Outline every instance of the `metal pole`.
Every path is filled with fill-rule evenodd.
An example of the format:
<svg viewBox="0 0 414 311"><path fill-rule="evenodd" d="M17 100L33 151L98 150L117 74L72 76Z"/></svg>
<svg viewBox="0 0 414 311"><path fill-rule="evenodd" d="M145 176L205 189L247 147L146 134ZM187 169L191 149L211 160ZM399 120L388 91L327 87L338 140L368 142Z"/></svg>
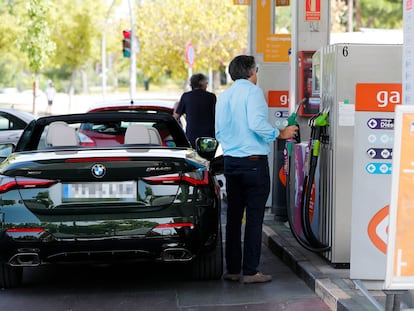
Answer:
<svg viewBox="0 0 414 311"><path fill-rule="evenodd" d="M136 85L136 53L137 45L135 33L134 29L135 25L133 7L133 1L129 0L128 1L129 9L130 13L131 35L131 45L130 66L130 98L131 102L135 97Z"/></svg>
<svg viewBox="0 0 414 311"><path fill-rule="evenodd" d="M189 64L188 69L188 80L189 82L192 75L192 68Z"/></svg>
<svg viewBox="0 0 414 311"><path fill-rule="evenodd" d="M394 300L393 311L400 311L401 299L401 293L396 293L394 296Z"/></svg>
<svg viewBox="0 0 414 311"><path fill-rule="evenodd" d="M297 83L298 75L297 71L298 69L297 54L298 48L298 37L300 36L299 25L299 6L301 2L300 0L293 0L291 2L292 18L292 22L294 26L292 28L291 41L290 60L289 58L290 66L290 86L289 95L290 99L289 110L289 114L292 114L294 112L296 103L298 102L297 98L298 94L298 81Z"/></svg>
<svg viewBox="0 0 414 311"><path fill-rule="evenodd" d="M394 295L389 293L386 293L386 297L385 310L387 311L391 311L393 310L394 302Z"/></svg>
<svg viewBox="0 0 414 311"><path fill-rule="evenodd" d="M369 292L367 288L364 285L361 280L353 280L353 281L356 286L365 296L373 305L378 311L386 311L382 305L377 301L375 299Z"/></svg>
<svg viewBox="0 0 414 311"><path fill-rule="evenodd" d="M400 311L401 299L401 295L402 295L407 291L403 290L384 290L384 292L386 295L386 307L385 311Z"/></svg>
<svg viewBox="0 0 414 311"><path fill-rule="evenodd" d="M348 1L348 27L347 32L353 32L353 16L354 12L353 7L353 1Z"/></svg>

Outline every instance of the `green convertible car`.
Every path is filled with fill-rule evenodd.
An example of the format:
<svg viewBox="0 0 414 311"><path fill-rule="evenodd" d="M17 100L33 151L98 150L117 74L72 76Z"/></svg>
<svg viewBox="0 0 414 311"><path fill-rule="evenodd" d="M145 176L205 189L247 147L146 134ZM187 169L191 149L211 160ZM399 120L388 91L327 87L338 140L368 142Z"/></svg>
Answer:
<svg viewBox="0 0 414 311"><path fill-rule="evenodd" d="M152 109L148 111L143 110L132 112L99 112L41 117L31 122L25 129L17 145L0 144L0 155L3 160L0 165L0 288L18 287L22 282L24 267L35 267L46 264L73 263L115 263L125 261L142 261L180 262L186 265L193 279L219 279L223 268L220 214L220 186L214 175L212 161L217 148L217 141L213 138L199 138L196 150L192 149L181 127L169 111Z"/></svg>

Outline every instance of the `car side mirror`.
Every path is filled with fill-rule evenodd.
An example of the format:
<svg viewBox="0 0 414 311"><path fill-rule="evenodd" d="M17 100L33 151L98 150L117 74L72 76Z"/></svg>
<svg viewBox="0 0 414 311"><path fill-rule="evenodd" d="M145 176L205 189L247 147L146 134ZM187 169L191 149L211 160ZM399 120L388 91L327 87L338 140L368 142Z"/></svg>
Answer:
<svg viewBox="0 0 414 311"><path fill-rule="evenodd" d="M211 161L215 156L218 146L218 142L215 138L207 137L200 137L196 139L196 150L199 155L205 159L209 161Z"/></svg>

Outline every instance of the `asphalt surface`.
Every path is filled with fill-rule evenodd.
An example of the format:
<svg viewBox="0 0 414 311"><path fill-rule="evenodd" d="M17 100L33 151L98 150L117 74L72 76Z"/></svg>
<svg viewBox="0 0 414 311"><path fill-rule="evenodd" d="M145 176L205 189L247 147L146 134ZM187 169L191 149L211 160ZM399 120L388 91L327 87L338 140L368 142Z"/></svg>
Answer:
<svg viewBox="0 0 414 311"><path fill-rule="evenodd" d="M265 242L263 246L260 270L273 276L273 282L261 284L246 284L221 280L211 281L193 281L187 277L186 266L165 264L136 264L105 266L52 266L37 268L26 268L22 288L0 291L0 310L15 311L37 311L54 310L77 311L111 311L115 310L164 311L234 311L238 310L257 311L326 311L330 310L327 305L290 267L275 255ZM221 219L225 222L225 203ZM264 237L268 236L265 232Z"/></svg>
<svg viewBox="0 0 414 311"><path fill-rule="evenodd" d="M324 258L318 254L308 251L299 245L284 222L274 220L274 217L267 217L263 231L263 240L276 256L291 268L291 271L301 278L309 287L314 292L329 306L330 310L343 311L383 311L414 310L409 308L413 300L409 291L405 292L398 297L401 303L397 303L397 299L393 300L394 296L390 296L391 305L386 306L387 298L383 290L360 290L354 280L350 279L350 269L336 269Z"/></svg>

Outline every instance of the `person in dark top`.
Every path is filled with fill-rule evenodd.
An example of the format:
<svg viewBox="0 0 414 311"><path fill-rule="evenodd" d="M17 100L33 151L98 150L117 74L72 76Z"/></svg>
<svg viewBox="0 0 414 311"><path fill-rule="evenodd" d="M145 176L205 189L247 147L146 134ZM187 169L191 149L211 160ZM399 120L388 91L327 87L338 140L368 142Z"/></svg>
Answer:
<svg viewBox="0 0 414 311"><path fill-rule="evenodd" d="M192 90L183 94L174 113L174 118L179 119L183 115L185 115L186 125L186 135L194 149L195 147L195 140L199 137L215 137L215 129L214 125L215 121L215 108L217 99L215 94L207 91L207 86L208 82L207 78L204 74L198 73L191 76L190 83Z"/></svg>

